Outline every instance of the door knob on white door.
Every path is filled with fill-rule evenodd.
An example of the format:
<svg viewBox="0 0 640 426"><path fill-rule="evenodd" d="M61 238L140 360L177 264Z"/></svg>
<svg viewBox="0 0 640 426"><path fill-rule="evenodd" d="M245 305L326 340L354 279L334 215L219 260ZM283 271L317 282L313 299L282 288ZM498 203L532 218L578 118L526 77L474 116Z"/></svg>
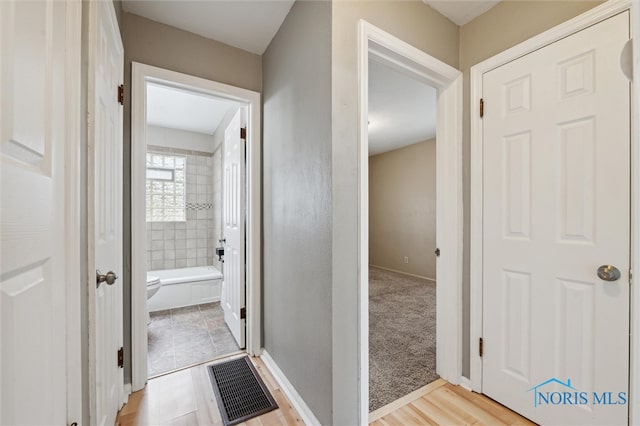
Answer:
<svg viewBox="0 0 640 426"><path fill-rule="evenodd" d="M117 276L113 271L110 271L106 274L101 274L99 270L96 270L96 283L98 288L102 282L106 282L109 285L113 285L116 281L118 277Z"/></svg>
<svg viewBox="0 0 640 426"><path fill-rule="evenodd" d="M612 265L602 265L597 269L597 274L599 278L605 281L617 281L621 276L620 270L616 267Z"/></svg>

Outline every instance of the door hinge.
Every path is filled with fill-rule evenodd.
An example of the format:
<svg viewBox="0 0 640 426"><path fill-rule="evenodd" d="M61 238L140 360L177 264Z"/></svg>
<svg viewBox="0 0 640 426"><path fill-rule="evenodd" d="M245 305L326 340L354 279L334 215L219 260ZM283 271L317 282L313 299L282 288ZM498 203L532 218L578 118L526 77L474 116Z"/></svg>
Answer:
<svg viewBox="0 0 640 426"><path fill-rule="evenodd" d="M118 102L122 105L124 105L124 87L123 85L119 85L118 88Z"/></svg>
<svg viewBox="0 0 640 426"><path fill-rule="evenodd" d="M633 273L632 269L629 269L629 283L631 286L633 279Z"/></svg>
<svg viewBox="0 0 640 426"><path fill-rule="evenodd" d="M481 98L479 102L480 117L482 118L484 115L484 100Z"/></svg>
<svg viewBox="0 0 640 426"><path fill-rule="evenodd" d="M483 337L479 338L479 356L482 357L483 355Z"/></svg>
<svg viewBox="0 0 640 426"><path fill-rule="evenodd" d="M246 319L246 308L244 307L240 309L240 319Z"/></svg>
<svg viewBox="0 0 640 426"><path fill-rule="evenodd" d="M240 138L246 140L246 131L247 131L246 127L244 127L240 129Z"/></svg>
<svg viewBox="0 0 640 426"><path fill-rule="evenodd" d="M124 367L124 350L122 346L118 351L117 354L117 359L119 369Z"/></svg>

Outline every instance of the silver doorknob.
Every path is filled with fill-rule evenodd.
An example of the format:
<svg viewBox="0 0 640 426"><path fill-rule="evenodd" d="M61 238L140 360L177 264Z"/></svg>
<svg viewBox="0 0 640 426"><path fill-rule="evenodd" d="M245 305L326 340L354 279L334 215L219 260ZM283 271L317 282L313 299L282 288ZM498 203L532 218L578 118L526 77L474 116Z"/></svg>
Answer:
<svg viewBox="0 0 640 426"><path fill-rule="evenodd" d="M605 281L617 281L622 276L618 268L612 265L602 265L597 269L597 274L599 278Z"/></svg>
<svg viewBox="0 0 640 426"><path fill-rule="evenodd" d="M109 271L107 274L103 274L98 270L96 270L96 283L98 288L102 282L106 282L109 285L113 285L116 281L118 277L117 276L113 271Z"/></svg>

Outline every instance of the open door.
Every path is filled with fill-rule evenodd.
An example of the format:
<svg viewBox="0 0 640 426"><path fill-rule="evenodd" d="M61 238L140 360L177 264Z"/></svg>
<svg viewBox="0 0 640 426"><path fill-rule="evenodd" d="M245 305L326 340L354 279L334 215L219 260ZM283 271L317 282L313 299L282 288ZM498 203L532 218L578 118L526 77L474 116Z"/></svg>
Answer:
<svg viewBox="0 0 640 426"><path fill-rule="evenodd" d="M240 348L245 348L245 223L245 131L241 134L244 117L244 108L240 108L231 121L226 130L223 151L223 232L225 243L225 248L221 302L224 312L224 317L227 324Z"/></svg>
<svg viewBox="0 0 640 426"><path fill-rule="evenodd" d="M67 359L78 359L78 354L70 352L69 347L79 347L80 333L67 333L69 322L79 322L79 298L73 298L78 289L78 277L67 266L76 265L67 250L74 242L70 240L75 234L76 224L66 220L76 212L70 200L76 192L67 185L65 160L71 156L70 151L78 149L79 133L73 125L78 81L79 68L73 58L80 55L79 44L80 20L72 1L1 1L0 6L0 90L2 101L0 113L0 355L0 424L67 424L78 419L74 409L67 412L77 394L68 381L68 377L78 377L68 369ZM68 164L69 173L73 174L73 164Z"/></svg>
<svg viewBox="0 0 640 426"><path fill-rule="evenodd" d="M122 273L122 113L121 96L119 88L123 81L124 60L122 43L112 2L89 2L89 73L88 102L88 161L87 165L88 181L88 222L89 272L90 372L91 424L104 425L113 425L118 411L124 402L123 373L123 295L122 280L118 278Z"/></svg>

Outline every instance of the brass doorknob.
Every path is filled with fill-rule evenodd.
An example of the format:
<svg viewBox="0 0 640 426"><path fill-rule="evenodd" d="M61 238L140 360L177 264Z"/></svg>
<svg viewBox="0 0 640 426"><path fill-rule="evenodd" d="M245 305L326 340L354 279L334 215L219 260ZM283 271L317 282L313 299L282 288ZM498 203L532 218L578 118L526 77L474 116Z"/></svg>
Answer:
<svg viewBox="0 0 640 426"><path fill-rule="evenodd" d="M620 270L616 267L612 265L602 265L597 269L597 274L599 278L605 281L617 281L621 276Z"/></svg>
<svg viewBox="0 0 640 426"><path fill-rule="evenodd" d="M98 270L96 270L96 283L98 288L102 282L106 282L109 285L113 285L116 281L118 277L117 276L113 271L109 271L107 274L103 274Z"/></svg>

